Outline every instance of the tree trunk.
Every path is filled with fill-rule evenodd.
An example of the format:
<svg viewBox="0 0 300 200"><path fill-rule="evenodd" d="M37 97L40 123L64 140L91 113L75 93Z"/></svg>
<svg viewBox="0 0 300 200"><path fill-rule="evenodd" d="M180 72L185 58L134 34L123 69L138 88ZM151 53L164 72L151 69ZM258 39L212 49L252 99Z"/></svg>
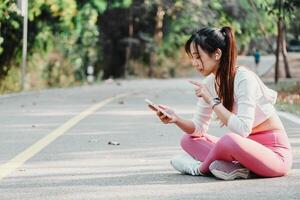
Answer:
<svg viewBox="0 0 300 200"><path fill-rule="evenodd" d="M163 29L162 31L163 25L163 21L165 13L161 4L160 3L157 5L156 20L156 24L154 36L154 46L157 47L161 45L163 36ZM154 52L151 53L150 63L148 75L150 77L152 77L154 72L153 68L157 63L157 53L154 49Z"/></svg>
<svg viewBox="0 0 300 200"><path fill-rule="evenodd" d="M278 28L277 33L278 31L277 36L277 45L275 54L276 58L275 67L275 83L277 84L279 76L279 58L280 54L281 42L280 43L281 39L281 27L280 29L281 20L283 19L279 18L277 24L277 30Z"/></svg>
<svg viewBox="0 0 300 200"><path fill-rule="evenodd" d="M126 79L128 75L128 70L130 58L131 55L132 43L130 39L133 38L133 22L132 15L132 11L131 9L133 8L129 8L129 15L128 32L129 38L126 49L126 56L125 60L126 58L124 69L125 67L124 71L125 69L125 73L124 75Z"/></svg>
<svg viewBox="0 0 300 200"><path fill-rule="evenodd" d="M289 66L287 55L286 44L285 31L285 27L283 19L281 22L281 35L282 33L281 42L282 47L281 49L284 61L284 66L285 70L286 78L291 78L291 76Z"/></svg>

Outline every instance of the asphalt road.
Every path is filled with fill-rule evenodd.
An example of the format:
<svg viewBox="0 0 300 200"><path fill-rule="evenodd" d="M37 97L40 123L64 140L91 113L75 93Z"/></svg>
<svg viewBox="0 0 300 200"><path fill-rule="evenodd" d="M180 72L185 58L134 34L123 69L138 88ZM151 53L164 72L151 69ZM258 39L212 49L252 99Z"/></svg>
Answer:
<svg viewBox="0 0 300 200"><path fill-rule="evenodd" d="M186 79L173 79L171 80L138 80L114 82L108 82L100 85L66 89L57 89L0 97L0 172L7 170L2 167L8 163L7 168L15 169L0 179L0 200L7 200L88 199L220 199L300 199L300 125L284 118L282 119L287 130L293 149L294 159L293 168L289 176L277 178L238 180L229 182L218 180L212 177L196 177L178 174L170 165L169 161L172 156L182 152L178 143L183 133L175 126L162 124L146 106L144 99L148 98L158 103L167 104L172 107L183 117L190 118L195 107L196 99L193 93L193 86L188 83ZM225 128L220 128L215 122L210 125L209 133L219 136L229 131ZM37 145L37 142L53 133L59 128L60 132L50 143L47 139ZM105 104L97 104L111 97L127 93L127 97L115 98ZM66 128L65 124L72 118L79 115L83 117L74 121L73 125ZM81 113L94 105L99 106L94 112ZM118 145L109 145L108 141L120 143ZM21 158L25 159L23 164L19 165ZM27 154L17 157L26 150Z"/></svg>

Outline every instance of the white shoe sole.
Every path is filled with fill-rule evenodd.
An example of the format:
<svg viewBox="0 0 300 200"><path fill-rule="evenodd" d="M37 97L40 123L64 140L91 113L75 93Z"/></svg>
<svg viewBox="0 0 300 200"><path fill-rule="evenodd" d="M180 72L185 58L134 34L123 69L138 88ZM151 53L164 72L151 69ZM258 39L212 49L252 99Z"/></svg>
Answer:
<svg viewBox="0 0 300 200"><path fill-rule="evenodd" d="M219 170L213 169L211 171L212 174L216 177L223 180L232 180L240 178L245 179L249 178L250 176L250 172L249 170L245 168L246 169L239 169L234 172L235 173L229 174Z"/></svg>

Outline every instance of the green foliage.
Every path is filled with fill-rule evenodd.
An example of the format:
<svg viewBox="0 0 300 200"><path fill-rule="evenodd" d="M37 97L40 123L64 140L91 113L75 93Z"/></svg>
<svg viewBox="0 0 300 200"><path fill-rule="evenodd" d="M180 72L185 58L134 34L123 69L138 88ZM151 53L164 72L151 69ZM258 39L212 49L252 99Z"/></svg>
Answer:
<svg viewBox="0 0 300 200"><path fill-rule="evenodd" d="M38 29L34 46L38 51L42 49L47 52L51 52L55 49L60 51L70 63L75 74L76 80L85 80L85 73L87 65L94 65L100 58L96 55L99 51L99 29L98 24L99 15L105 11L109 7L127 7L131 4L131 0L116 0L112 1L100 0L83 1L75 0L67 0L63 1L59 0L39 0L30 6L29 18L32 22L37 24L37 29ZM47 65L46 69L52 65ZM46 16L46 20L44 20L45 14ZM59 41L56 40L60 37Z"/></svg>
<svg viewBox="0 0 300 200"><path fill-rule="evenodd" d="M265 1L261 1L260 4L261 8L265 11L270 15L273 15L279 18L279 17L284 18L289 18L295 14L296 8L299 8L300 6L300 2L295 0L267 0Z"/></svg>
<svg viewBox="0 0 300 200"><path fill-rule="evenodd" d="M122 7L129 7L131 5L132 1L133 0L108 0L107 3L107 9L110 9Z"/></svg>
<svg viewBox="0 0 300 200"><path fill-rule="evenodd" d="M71 33L72 41L69 40L70 36L68 35L65 36L63 41L64 41L62 48L67 56L69 57L75 71L77 79L85 79L85 70L88 65L94 65L97 60L97 46L99 38L99 31L97 27L98 12L92 5L87 3L78 11L77 15L74 19L75 25L75 32Z"/></svg>
<svg viewBox="0 0 300 200"><path fill-rule="evenodd" d="M4 38L0 36L0 56L3 51L3 48L1 46L4 40Z"/></svg>
<svg viewBox="0 0 300 200"><path fill-rule="evenodd" d="M267 46L262 40L262 28L268 34L263 37L273 38L276 33L275 17L284 16L292 32L293 28L300 26L298 20L300 2L292 0L282 0L283 4L282 10L279 6L278 0L213 0L209 1L203 0L146 0L142 1L134 0L91 0L87 1L81 0L37 0L29 2L29 24L28 47L29 73L40 71L36 76L40 76L39 80L46 79L45 84L49 86L71 85L76 82L83 82L86 78L86 69L87 65L99 66L103 63L101 25L99 20L106 11L115 10L126 13L135 9L133 5L140 5L143 9L137 9L143 17L135 16L133 24L140 24L134 28L133 40L137 43L133 43L133 48L140 44L139 50L133 49L132 58L136 60L142 60L147 64L152 59L151 55L155 55L156 64L162 66L165 60L171 65L171 58L176 58L190 34L195 30L204 26L210 26L221 27L230 24L235 30L240 50L247 52L251 51L252 46L258 44L263 48ZM22 18L17 10L15 1L9 0L0 0L0 77L2 90L12 84L12 90L19 84L13 84L13 80L18 83L17 79L18 73L14 74L18 69L21 57L22 43ZM155 12L158 7L163 9L162 31L163 37L156 37L159 35L155 29L157 21ZM115 23L123 23L126 31L128 19ZM123 40L129 39L127 35L120 39ZM254 2L255 11L251 2ZM119 30L111 30L116 33ZM260 23L264 27L259 27ZM37 54L39 59L35 59ZM121 7L125 9L116 9ZM298 37L299 33L294 36Z"/></svg>
<svg viewBox="0 0 300 200"><path fill-rule="evenodd" d="M164 16L164 26L165 26L164 30L163 41L160 45L156 44L153 44L156 53L157 53L159 61L160 62L166 58L164 57L175 57L178 55L179 49L183 46L189 35L192 31L198 28L199 22L197 17L192 16L193 11L192 9L196 10L197 9L201 10L201 4L188 2L192 4L184 4L184 1L180 0L175 0L167 6L164 6L165 15ZM162 3L158 1L157 3Z"/></svg>
<svg viewBox="0 0 300 200"><path fill-rule="evenodd" d="M103 13L106 9L107 7L107 2L104 0L91 0L91 4L96 8L99 13Z"/></svg>
<svg viewBox="0 0 300 200"><path fill-rule="evenodd" d="M10 69L10 67L18 63L18 59L17 55L21 50L20 48L21 42L19 38L21 37L21 29L20 31L21 23L21 19L17 12L17 6L13 1L9 0L1 0L0 7L0 81L4 79L7 80L9 79L5 76L8 76ZM8 87L3 87L6 88Z"/></svg>
<svg viewBox="0 0 300 200"><path fill-rule="evenodd" d="M17 16L17 8L15 3L14 3L10 0L1 0L0 7L0 57L4 50L3 44L4 46L4 38L6 35L7 34L13 34L11 33L5 33L5 29L11 28L11 30L16 30L20 28L20 21ZM0 58L1 60L1 56ZM0 63L1 65L1 61Z"/></svg>
<svg viewBox="0 0 300 200"><path fill-rule="evenodd" d="M74 16L75 16L77 11L77 7L76 0L63 0L65 1L57 0L37 0L33 3L29 3L29 6L28 17L30 21L33 21L40 16L44 14L44 12L48 12L50 14L49 18L53 18L54 17L58 19L59 25L60 27L65 28L71 28L73 27L72 20Z"/></svg>
<svg viewBox="0 0 300 200"><path fill-rule="evenodd" d="M5 67L7 66L2 66L3 68L7 68L8 71L7 74L4 79L0 80L0 94L7 93L8 91L11 92L18 92L20 89L20 71L18 68L18 67L13 66L9 68Z"/></svg>

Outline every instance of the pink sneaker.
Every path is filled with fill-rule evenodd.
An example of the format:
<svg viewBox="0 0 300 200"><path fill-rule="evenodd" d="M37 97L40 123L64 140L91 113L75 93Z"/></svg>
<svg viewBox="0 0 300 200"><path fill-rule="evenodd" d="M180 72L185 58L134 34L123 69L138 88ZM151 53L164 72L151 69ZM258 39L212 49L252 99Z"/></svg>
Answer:
<svg viewBox="0 0 300 200"><path fill-rule="evenodd" d="M216 177L220 179L227 180L241 179L245 179L250 178L250 170L246 168L239 163L235 163L230 161L216 160L210 164L209 168L212 174Z"/></svg>

